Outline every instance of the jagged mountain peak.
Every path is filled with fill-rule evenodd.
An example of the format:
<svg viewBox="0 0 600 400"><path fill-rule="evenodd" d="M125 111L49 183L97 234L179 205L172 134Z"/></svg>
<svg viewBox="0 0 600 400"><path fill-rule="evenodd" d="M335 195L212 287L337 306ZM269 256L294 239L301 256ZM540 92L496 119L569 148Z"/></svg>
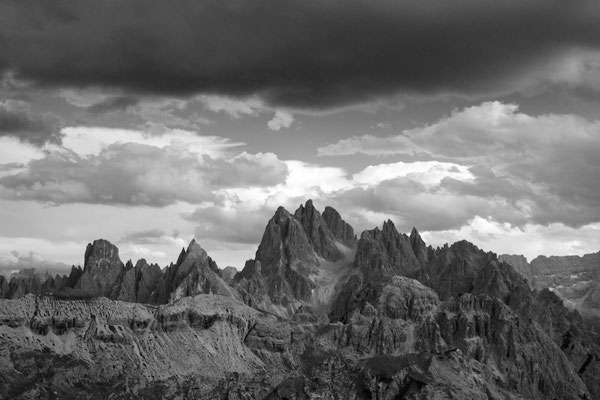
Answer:
<svg viewBox="0 0 600 400"><path fill-rule="evenodd" d="M357 268L359 268L368 279L379 279L386 276L399 275L413 277L421 266L412 248L410 240L407 236L398 232L391 220L385 221L381 230L377 227L371 230L364 231L359 242L354 263Z"/></svg>
<svg viewBox="0 0 600 400"><path fill-rule="evenodd" d="M388 220L384 221L382 229L382 232L392 232L396 231L395 225L391 219L386 219Z"/></svg>
<svg viewBox="0 0 600 400"><path fill-rule="evenodd" d="M92 295L99 295L112 298L116 297L120 289L120 282L125 271L125 266L119 257L119 251L117 247L107 240L103 239L99 239L87 245L84 258L84 270L75 287L76 288Z"/></svg>
<svg viewBox="0 0 600 400"><path fill-rule="evenodd" d="M344 253L338 247L336 243L336 239L329 228L326 222L318 210L314 206L312 200L308 200L304 206L300 205L300 207L295 211L294 216L301 224L315 252L326 260L332 261L336 261L344 258Z"/></svg>
<svg viewBox="0 0 600 400"><path fill-rule="evenodd" d="M90 265L90 261L94 261L102 259L105 259L122 263L119 257L119 251L117 247L109 241L104 239L97 239L87 245L84 257L84 269Z"/></svg>
<svg viewBox="0 0 600 400"><path fill-rule="evenodd" d="M351 248L356 245L357 239L352 226L342 219L341 215L332 206L326 206L323 212L322 217L335 238L346 246Z"/></svg>
<svg viewBox="0 0 600 400"><path fill-rule="evenodd" d="M283 206L279 206L273 216L272 219L279 220L283 218L287 218L292 216L291 215L289 211L284 207Z"/></svg>
<svg viewBox="0 0 600 400"><path fill-rule="evenodd" d="M426 244L415 227L413 227L409 238L414 253L422 267L426 266L428 259L428 250Z"/></svg>
<svg viewBox="0 0 600 400"><path fill-rule="evenodd" d="M208 257L207 253L195 239L192 239L188 246L187 251L186 249L185 256L186 258L191 257L204 260Z"/></svg>

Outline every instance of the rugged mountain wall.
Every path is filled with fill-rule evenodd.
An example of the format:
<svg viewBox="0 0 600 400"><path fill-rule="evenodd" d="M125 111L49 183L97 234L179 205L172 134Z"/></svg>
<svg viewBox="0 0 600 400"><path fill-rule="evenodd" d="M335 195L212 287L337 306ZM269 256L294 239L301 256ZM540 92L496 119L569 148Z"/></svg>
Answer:
<svg viewBox="0 0 600 400"><path fill-rule="evenodd" d="M519 259L499 257L464 241L434 249L427 246L415 228L409 236L399 233L391 221L364 233L356 242L353 231L333 209L327 208L322 216L309 201L292 214L280 207L268 223L254 260L249 260L242 271L221 270L194 240L164 272L143 260L123 265L111 243L100 241L87 247L85 269L74 269L69 277L56 278L51 286L62 286L71 299L57 291L53 296L27 295L16 300L0 300L0 398L129 398L300 399L320 398L377 399L600 399L600 324L564 307L561 299L549 289L531 290L525 277L509 264ZM26 271L13 293L43 290L44 280ZM127 302L87 296L83 287L95 295L101 293ZM0 281L0 289L10 291L10 282ZM555 275L562 266L547 268Z"/></svg>
<svg viewBox="0 0 600 400"><path fill-rule="evenodd" d="M292 214L282 207L278 209L267 225L254 260L249 260L242 271L234 277L234 286L247 304L289 319L301 305L310 305L328 309L337 290L337 284L351 269L351 259L354 250L345 244L353 244L353 231L334 209L327 212L329 222L335 229L335 235L330 229L325 219L309 200Z"/></svg>
<svg viewBox="0 0 600 400"><path fill-rule="evenodd" d="M197 242L193 239L187 249L183 249L176 263L172 264L163 271L157 264L148 264L145 259L138 260L134 267L130 260L124 265L120 258L118 248L108 241L101 239L87 245L84 260L84 269L73 267L69 276L58 276L54 277L37 274L32 270L23 270L8 281L0 276L0 297L12 299L19 298L29 293L52 295L60 299L104 297L117 300L151 304L164 304L182 297L205 293L216 293L238 298L239 294L221 277L223 273Z"/></svg>
<svg viewBox="0 0 600 400"><path fill-rule="evenodd" d="M539 256L528 263L524 256L513 256L503 255L499 258L510 264L519 272L528 279L531 287L539 290L547 288L556 293L565 303L569 308L574 308L587 315L594 315L600 317L600 252L581 256Z"/></svg>
<svg viewBox="0 0 600 400"><path fill-rule="evenodd" d="M503 254L498 256L498 259L509 264L519 273L527 280L530 287L534 288L533 275L531 267L526 257L522 255L513 255Z"/></svg>

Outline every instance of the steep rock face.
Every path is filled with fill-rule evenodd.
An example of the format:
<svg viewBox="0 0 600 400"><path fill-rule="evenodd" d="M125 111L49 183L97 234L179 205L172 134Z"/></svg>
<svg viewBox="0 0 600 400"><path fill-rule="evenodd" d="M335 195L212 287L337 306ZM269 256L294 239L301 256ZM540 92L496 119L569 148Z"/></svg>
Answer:
<svg viewBox="0 0 600 400"><path fill-rule="evenodd" d="M342 219L341 215L332 207L326 206L322 215L324 221L334 237L343 244L350 248L354 247L356 245L357 239L352 227Z"/></svg>
<svg viewBox="0 0 600 400"><path fill-rule="evenodd" d="M336 261L344 258L344 254L336 245L335 239L324 219L314 206L312 200L308 200L304 206L302 205L295 211L294 218L300 222L315 253L329 261Z"/></svg>
<svg viewBox="0 0 600 400"><path fill-rule="evenodd" d="M110 298L116 298L120 290L120 283L125 273L125 267L119 257L119 253L118 248L106 240L100 239L88 245L85 252L83 273L74 288L93 295L104 296Z"/></svg>
<svg viewBox="0 0 600 400"><path fill-rule="evenodd" d="M421 271L419 279L425 284L433 288L442 300L459 295L463 293L470 293L474 288L475 279L479 272L491 261L495 259L494 253L487 253L479 249L474 245L466 241L460 241L449 246L445 246L437 249L430 254L426 267Z"/></svg>
<svg viewBox="0 0 600 400"><path fill-rule="evenodd" d="M236 279L238 289L247 303L257 307L262 308L283 316L291 316L300 305L302 301L309 301L314 285L309 278L319 264L318 258L301 223L281 206L268 223L257 251L255 260L249 261Z"/></svg>
<svg viewBox="0 0 600 400"><path fill-rule="evenodd" d="M246 303L258 308L286 318L291 318L297 309L303 305L309 305L326 312L329 308L338 289L338 284L351 271L351 259L355 251L348 247L335 237L320 214L310 200L292 215L282 207L278 209L267 225L254 260L249 260L242 271L235 276L234 285ZM327 213L331 216L337 215L340 219L334 219L338 225L338 233L344 231L348 233L349 229L334 209Z"/></svg>
<svg viewBox="0 0 600 400"><path fill-rule="evenodd" d="M145 259L140 259L134 267L126 268L127 270L123 278L120 291L117 300L142 303L150 303L152 293L157 290L158 283L163 273L157 264L148 264Z"/></svg>
<svg viewBox="0 0 600 400"><path fill-rule="evenodd" d="M428 260L428 254L429 250L415 227L414 226L409 237L411 246L416 257L421 267L426 267Z"/></svg>
<svg viewBox="0 0 600 400"><path fill-rule="evenodd" d="M167 267L164 273L160 278L150 298L153 303L162 304L188 296L205 293L219 294L232 297L238 297L238 295L219 275L219 269L215 262L209 257L204 249L193 239L187 249L182 251L176 264Z"/></svg>
<svg viewBox="0 0 600 400"><path fill-rule="evenodd" d="M554 256L550 257L540 256L531 261L531 267L534 285L537 289L548 288L555 292L564 300L566 305L572 308L576 308L584 313L600 316L600 252L592 254L587 254L583 256Z"/></svg>
<svg viewBox="0 0 600 400"><path fill-rule="evenodd" d="M364 299L375 295L383 287L401 276L415 277L419 275L421 267L418 260L413 251L410 240L407 236L399 233L390 220L383 224L383 229L376 228L372 230L363 232L357 246L356 254L353 265L353 271L344 281L342 287L337 296L330 313L330 318L334 321L347 321L354 309L362 310Z"/></svg>
<svg viewBox="0 0 600 400"><path fill-rule="evenodd" d="M348 298L342 296L338 298L331 315L333 320L341 321L344 325L335 325L331 333L331 339L338 347L349 348L354 352L364 355L408 353L415 353L415 333L418 327L423 321L434 313L440 303L436 294L431 289L412 279L393 275L384 281L366 283L359 292L354 292L352 297Z"/></svg>
<svg viewBox="0 0 600 400"><path fill-rule="evenodd" d="M420 268L419 262L413 251L410 240L407 236L398 232L395 227L392 221L388 220L383 225L382 231L378 228L368 231L363 232L359 241L354 263L355 267L363 273L367 280L379 279L383 277L396 275L405 276L415 276Z"/></svg>
<svg viewBox="0 0 600 400"><path fill-rule="evenodd" d="M538 324L531 320L527 321L521 318L499 299L483 295L478 296L467 294L445 302L435 317L422 327L419 337L419 349L437 353L457 348L464 354L476 361L492 367L496 372L499 386L504 390L519 393L526 398L539 399L553 398L570 399L592 398L585 385L559 346L550 338Z"/></svg>
<svg viewBox="0 0 600 400"><path fill-rule="evenodd" d="M526 257L522 255L515 255L503 254L498 256L498 259L509 264L519 273L525 278L526 278L530 287L534 288L533 277L531 267Z"/></svg>

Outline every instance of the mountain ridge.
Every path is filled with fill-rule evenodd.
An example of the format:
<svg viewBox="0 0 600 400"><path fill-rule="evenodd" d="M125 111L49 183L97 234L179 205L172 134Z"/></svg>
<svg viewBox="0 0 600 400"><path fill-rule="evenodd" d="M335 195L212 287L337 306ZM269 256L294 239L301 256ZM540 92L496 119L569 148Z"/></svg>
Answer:
<svg viewBox="0 0 600 400"><path fill-rule="evenodd" d="M576 311L565 308L560 298L548 289L532 290L529 281L506 258L481 249L466 240L435 248L426 245L415 227L409 235L398 232L391 220L358 236L331 206L321 214L310 200L291 213L280 206L268 222L254 259L248 260L241 271L222 270L194 239L175 261L163 269L142 259L135 263L120 261L117 247L101 238L85 247L84 268L73 267L69 276L41 278L28 270L13 284L0 280L1 294L16 298L0 302L0 393L9 393L12 398L50 398L74 393L87 398L176 397L227 398L391 398L437 399L456 398L489 399L591 399L600 397L600 327Z"/></svg>

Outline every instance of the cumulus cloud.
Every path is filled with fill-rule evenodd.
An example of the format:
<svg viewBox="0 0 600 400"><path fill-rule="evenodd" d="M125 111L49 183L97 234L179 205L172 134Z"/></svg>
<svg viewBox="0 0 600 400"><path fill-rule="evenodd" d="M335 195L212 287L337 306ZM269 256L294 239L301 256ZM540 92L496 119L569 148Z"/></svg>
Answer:
<svg viewBox="0 0 600 400"><path fill-rule="evenodd" d="M372 136L354 137L320 148L320 154L420 154L425 158L444 159L467 167L472 179L466 180L449 175L439 182L436 195L444 194L440 202L450 201L453 196L464 197L467 205L470 199L505 206L462 208L486 217L490 216L501 222L508 222L521 225L527 222L546 225L556 222L575 227L600 220L600 188L597 184L597 173L600 169L600 121L589 121L574 115L547 114L535 116L519 113L517 105L497 102L487 102L455 112L433 124L404 131L399 135L381 138ZM378 192L391 195L389 181ZM456 211L448 207L450 213Z"/></svg>
<svg viewBox="0 0 600 400"><path fill-rule="evenodd" d="M214 191L219 188L275 185L285 180L287 175L287 166L271 153L248 154L244 153L229 159L216 159L206 155L199 155L182 146L173 145L161 148L135 143L115 143L101 150L98 155L82 156L68 150L49 152L46 157L29 162L26 170L0 178L0 194L12 199L29 199L58 204L67 203L88 203L134 205L143 205L159 207L182 201L197 203L216 199Z"/></svg>
<svg viewBox="0 0 600 400"><path fill-rule="evenodd" d="M82 87L94 86L119 88L139 93L202 94L227 96L236 98L258 96L271 105L310 108L350 104L400 92L427 95L445 93L472 95L529 90L524 84L580 86L596 79L598 70L594 56L600 46L600 4L592 1L565 2L557 0L503 1L483 4L477 0L421 2L397 1L333 0L225 2L215 0L199 3L146 0L98 2L93 0L52 3L3 2L0 8L0 35L3 39L0 68L41 86Z"/></svg>
<svg viewBox="0 0 600 400"><path fill-rule="evenodd" d="M292 114L288 112L280 110L277 110L274 117L268 122L268 126L270 130L278 131L283 128L289 128L292 124L294 122L294 118Z"/></svg>
<svg viewBox="0 0 600 400"><path fill-rule="evenodd" d="M484 199L454 195L440 190L440 183L447 177L468 181L474 178L466 167L452 163L432 162L382 164L370 166L349 177L343 169L323 166L296 161L286 161L290 172L285 182L268 188L236 188L219 190L221 203L207 203L192 212L182 215L185 219L196 224L196 238L215 238L237 243L259 243L265 224L279 206L283 206L292 212L309 198L314 199L317 207L333 206L344 212L342 216L358 230L369 229L386 219L391 218L398 222L400 228L408 229L416 225L424 229L448 229L468 222L472 217L474 211L483 208L490 210L495 206ZM451 205L443 204L448 198Z"/></svg>
<svg viewBox="0 0 600 400"><path fill-rule="evenodd" d="M7 99L9 100L0 100L0 136L10 137L14 137L24 142L30 143L36 146L40 147L47 143L60 143L62 136L60 129L60 119L56 116L49 114L36 115L32 113L30 104L27 101Z"/></svg>

